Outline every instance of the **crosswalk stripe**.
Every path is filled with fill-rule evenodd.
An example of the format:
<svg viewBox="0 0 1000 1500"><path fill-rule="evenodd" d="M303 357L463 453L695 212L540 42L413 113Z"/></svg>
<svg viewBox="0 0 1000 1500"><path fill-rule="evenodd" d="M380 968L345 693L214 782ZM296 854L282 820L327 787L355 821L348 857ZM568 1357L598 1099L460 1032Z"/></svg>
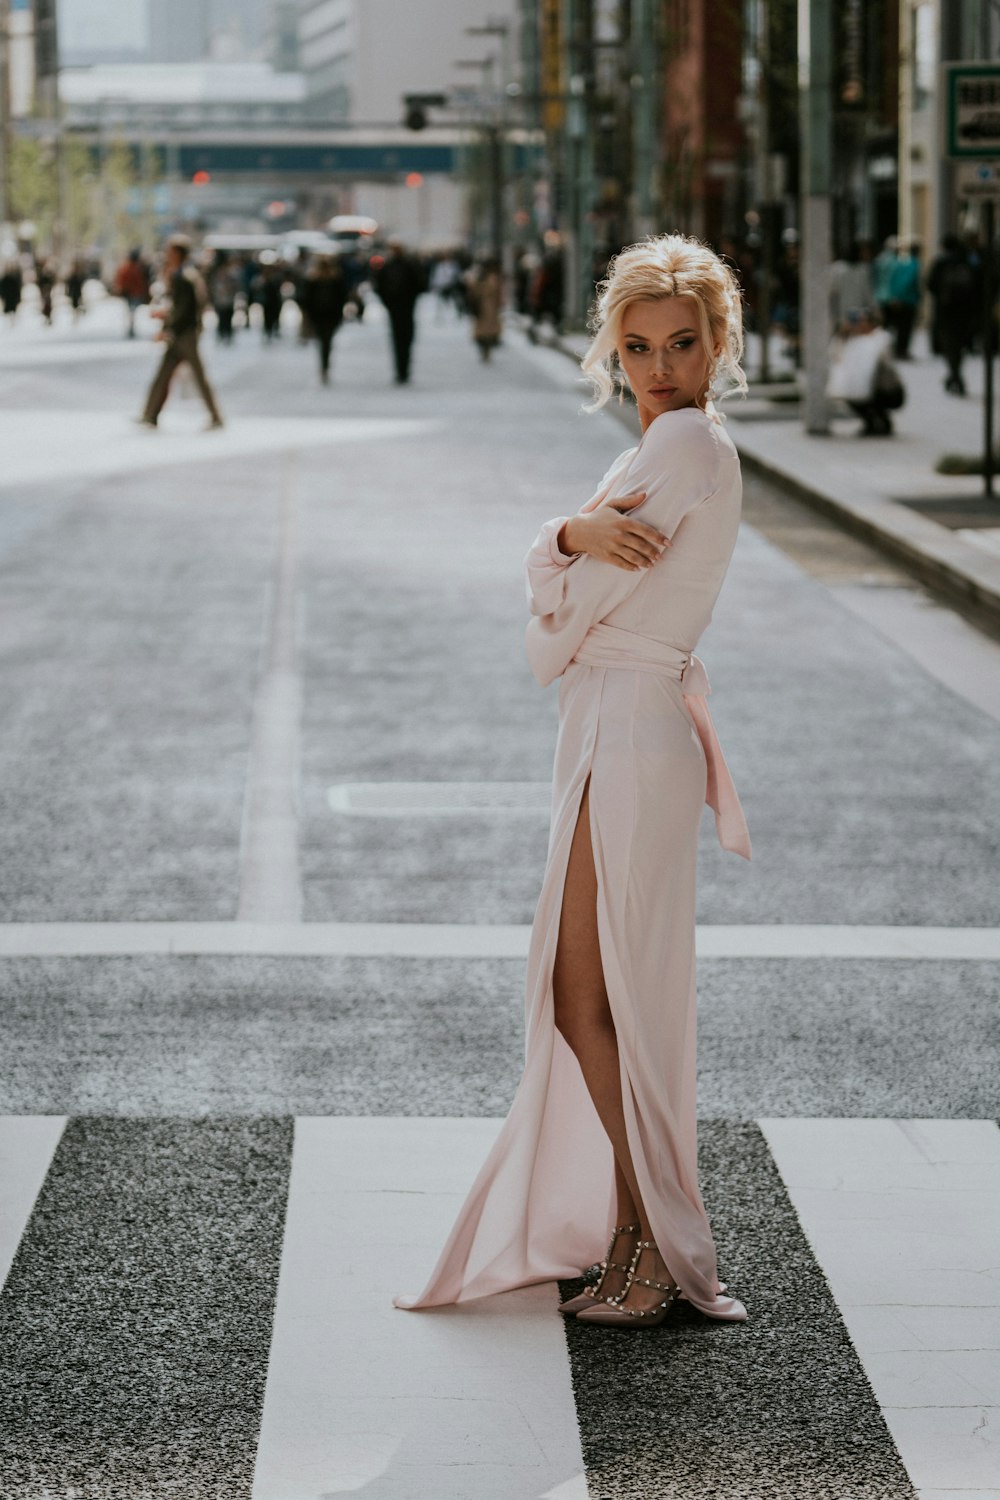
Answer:
<svg viewBox="0 0 1000 1500"><path fill-rule="evenodd" d="M913 1491L820 1268L807 1243L761 1133L753 1122L702 1120L699 1131L702 1184L717 1243L721 1276L749 1308L747 1324L714 1324L680 1302L657 1331L614 1335L575 1321L567 1330L590 1495L606 1500L800 1500L913 1500Z"/></svg>
<svg viewBox="0 0 1000 1500"><path fill-rule="evenodd" d="M298 1119L296 1125L287 1224L252 1500L301 1500L371 1488L386 1500L540 1500L587 1500L563 1333L552 1286L531 1288L461 1308L421 1314L400 1312L390 1305L393 1293L416 1291L429 1271L448 1223L495 1136L499 1121L488 1119Z"/></svg>
<svg viewBox="0 0 1000 1500"><path fill-rule="evenodd" d="M500 1122L481 1118L304 1118L284 1120L149 1120L0 1118L0 1272L9 1271L0 1301L0 1456L5 1500L28 1500L95 1480L94 1500L118 1500L129 1486L176 1479L261 1500L300 1500L370 1489L389 1500L660 1500L781 1500L814 1494L857 1500L924 1500L1000 1494L1000 1453L989 1436L1000 1415L1000 1296L993 1271L1000 1234L1000 1132L993 1121L790 1119L701 1121L702 1178L725 1277L750 1308L748 1325L712 1325L681 1304L658 1332L620 1338L557 1319L555 1287L541 1286L458 1308L413 1315L393 1309L390 1296L419 1287Z"/></svg>
<svg viewBox="0 0 1000 1500"><path fill-rule="evenodd" d="M1000 1446L984 1437L986 1427L1000 1419L1000 1284L997 1279L997 1247L1000 1242L1000 1132L993 1121L938 1120L778 1119L762 1121L762 1128L805 1231L827 1277L904 1462L921 1491L1000 1490Z"/></svg>
<svg viewBox="0 0 1000 1500"><path fill-rule="evenodd" d="M5 1283L17 1249L66 1123L63 1116L22 1116L18 1117L0 1117L0 1289Z"/></svg>
<svg viewBox="0 0 1000 1500"><path fill-rule="evenodd" d="M522 958L527 955L530 927L519 924L259 922L151 922L32 922L0 924L0 957L169 955L174 956L219 955ZM1000 927L922 927L819 924L699 925L696 944L700 958L868 959L1000 962Z"/></svg>

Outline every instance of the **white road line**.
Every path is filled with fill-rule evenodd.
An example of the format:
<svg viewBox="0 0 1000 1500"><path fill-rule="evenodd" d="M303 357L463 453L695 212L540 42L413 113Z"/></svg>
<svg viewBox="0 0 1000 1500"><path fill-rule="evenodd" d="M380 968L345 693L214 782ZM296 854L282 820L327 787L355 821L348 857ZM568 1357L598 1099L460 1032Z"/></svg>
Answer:
<svg viewBox="0 0 1000 1500"><path fill-rule="evenodd" d="M298 847L298 794L300 729L303 693L298 664L296 617L297 511L295 491L295 459L289 453L284 469L278 561L272 593L262 671L255 700L241 843L239 922L297 922L302 914L302 892Z"/></svg>
<svg viewBox="0 0 1000 1500"><path fill-rule="evenodd" d="M22 1116L18 1117L0 1117L0 1287L4 1284L66 1122L62 1116Z"/></svg>
<svg viewBox="0 0 1000 1500"><path fill-rule="evenodd" d="M386 1500L409 1500L418 1495L443 1500L583 1500L587 1495L563 1328L553 1313L557 1290L542 1286L431 1314L405 1313L391 1307L391 1295L418 1289L501 1122L487 1119L332 1119L297 1119L287 1220L252 1500L305 1500L371 1488Z"/></svg>
<svg viewBox="0 0 1000 1500"><path fill-rule="evenodd" d="M0 923L0 957L175 956L215 955L408 957L427 958L522 958L527 955L530 927L519 925L351 923L306 923L291 921L240 921L236 922ZM944 960L1000 961L1000 928L939 928L815 925L699 926L697 940L700 958Z"/></svg>
<svg viewBox="0 0 1000 1500"><path fill-rule="evenodd" d="M551 812L552 782L480 782L416 782L338 783L328 788L327 803L334 814L389 817L440 816L453 814L508 817L521 814L548 818Z"/></svg>
<svg viewBox="0 0 1000 1500"><path fill-rule="evenodd" d="M932 1120L774 1119L759 1122L819 1264L826 1275L908 1472L922 1493L1000 1490L1000 1279L997 1274L1000 1239L1000 1132L993 1121Z"/></svg>

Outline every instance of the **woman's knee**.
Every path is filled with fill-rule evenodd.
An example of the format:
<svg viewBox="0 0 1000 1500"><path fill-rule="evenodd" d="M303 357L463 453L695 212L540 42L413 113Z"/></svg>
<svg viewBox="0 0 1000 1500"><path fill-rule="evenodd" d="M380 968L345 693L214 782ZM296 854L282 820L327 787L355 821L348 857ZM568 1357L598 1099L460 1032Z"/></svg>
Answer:
<svg viewBox="0 0 1000 1500"><path fill-rule="evenodd" d="M554 1025L577 1056L591 1049L615 1044L614 1024L605 994L584 997L568 994L557 985L554 989Z"/></svg>

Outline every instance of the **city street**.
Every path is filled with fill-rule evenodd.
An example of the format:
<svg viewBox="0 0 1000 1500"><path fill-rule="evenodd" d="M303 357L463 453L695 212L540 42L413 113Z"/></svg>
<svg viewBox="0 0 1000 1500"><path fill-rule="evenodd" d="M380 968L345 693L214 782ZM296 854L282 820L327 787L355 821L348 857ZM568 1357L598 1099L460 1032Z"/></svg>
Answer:
<svg viewBox="0 0 1000 1500"><path fill-rule="evenodd" d="M511 1099L521 1069L524 954L545 858L556 690L539 690L524 659L523 555L543 520L579 507L632 435L614 410L585 417L571 361L510 328L490 364L482 364L465 325L423 298L411 386L393 384L387 328L377 307L337 336L328 388L290 318L273 345L253 329L202 347L227 425L209 433L197 391L180 377L156 431L134 425L159 354L147 335L128 342L115 301L43 329L31 307L0 329L0 1014L0 1500L778 1500L1000 1500L1000 881L1000 647L878 555L749 475L741 540L710 631L699 648L713 685L712 711L753 835L753 864L722 854L705 814L699 883L699 1101L703 1182L725 1280L750 1311L746 1325L714 1324L682 1303L661 1328L626 1338L559 1318L552 1284L429 1314L394 1310L392 1295L418 1292Z"/></svg>

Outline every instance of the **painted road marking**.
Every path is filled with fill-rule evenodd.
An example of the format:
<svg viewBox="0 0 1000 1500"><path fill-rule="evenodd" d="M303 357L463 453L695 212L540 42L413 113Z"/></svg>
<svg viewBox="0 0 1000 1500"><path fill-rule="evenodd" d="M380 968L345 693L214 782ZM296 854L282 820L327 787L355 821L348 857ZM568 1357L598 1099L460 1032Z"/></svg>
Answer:
<svg viewBox="0 0 1000 1500"><path fill-rule="evenodd" d="M72 957L148 955L183 956L214 955L407 957L428 958L525 958L531 928L512 924L307 923L283 921L241 921L233 922L56 922L0 924L0 957ZM1000 928L806 925L702 925L696 933L700 958L942 960L1000 962Z"/></svg>

